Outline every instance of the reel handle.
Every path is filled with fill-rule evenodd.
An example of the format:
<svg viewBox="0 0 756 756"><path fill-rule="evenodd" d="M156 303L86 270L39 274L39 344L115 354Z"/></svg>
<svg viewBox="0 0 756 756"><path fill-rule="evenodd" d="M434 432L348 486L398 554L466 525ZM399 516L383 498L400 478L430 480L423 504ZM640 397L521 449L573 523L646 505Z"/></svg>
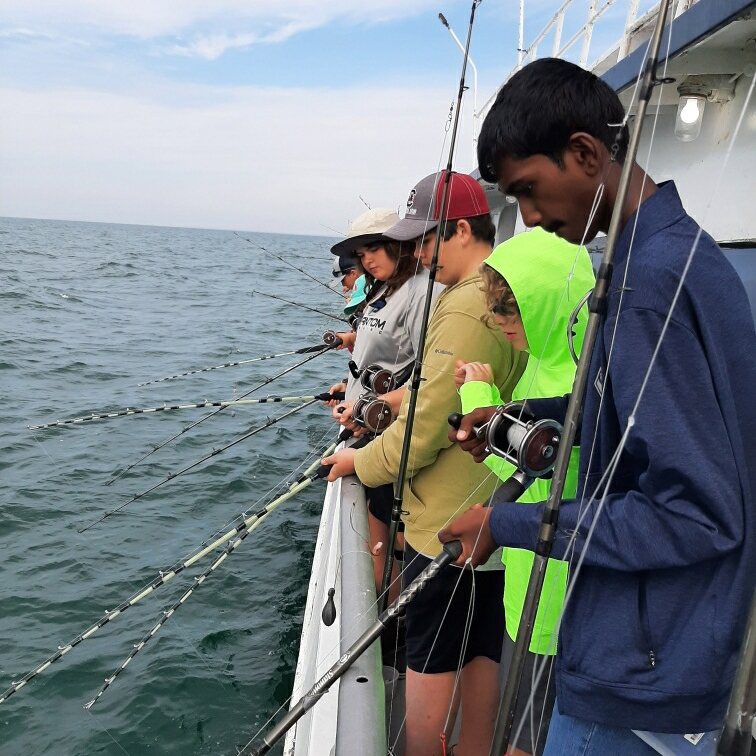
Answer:
<svg viewBox="0 0 756 756"><path fill-rule="evenodd" d="M448 415L448 424L458 430L461 426L461 423L463 418L463 414L459 413L452 413Z"/></svg>
<svg viewBox="0 0 756 756"><path fill-rule="evenodd" d="M451 413L447 418L449 425L458 430L461 426L461 423L464 416L462 413ZM473 426L473 433L478 438L483 438L486 434L487 424L482 426L478 425Z"/></svg>

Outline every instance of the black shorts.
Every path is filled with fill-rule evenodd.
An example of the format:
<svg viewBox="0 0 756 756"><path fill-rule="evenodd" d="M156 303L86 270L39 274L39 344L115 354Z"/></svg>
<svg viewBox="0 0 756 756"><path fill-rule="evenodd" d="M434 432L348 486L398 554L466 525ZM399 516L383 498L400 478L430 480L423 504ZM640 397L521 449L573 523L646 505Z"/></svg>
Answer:
<svg viewBox="0 0 756 756"><path fill-rule="evenodd" d="M416 672L425 673L453 672L479 655L500 663L505 626L503 603L504 571L469 571L450 566L437 575L407 606L405 619L406 625L407 667ZM402 586L406 586L430 563L430 559L418 553L406 543ZM468 622L474 578L475 589L473 606L467 635Z"/></svg>
<svg viewBox="0 0 756 756"><path fill-rule="evenodd" d="M555 683L554 656L545 656L528 652L524 664L510 743L519 749L536 756L542 756L544 749L555 699ZM500 672L502 690L510 667L515 643L505 632ZM540 678L534 687L535 676L539 674L544 660L547 662ZM533 698L532 706L527 705L532 692Z"/></svg>
<svg viewBox="0 0 756 756"><path fill-rule="evenodd" d="M394 488L392 484L387 484L374 488L366 487L366 493L368 501L368 510L374 517L387 526L390 524L394 498ZM399 527L399 532L404 532L404 524L400 520Z"/></svg>

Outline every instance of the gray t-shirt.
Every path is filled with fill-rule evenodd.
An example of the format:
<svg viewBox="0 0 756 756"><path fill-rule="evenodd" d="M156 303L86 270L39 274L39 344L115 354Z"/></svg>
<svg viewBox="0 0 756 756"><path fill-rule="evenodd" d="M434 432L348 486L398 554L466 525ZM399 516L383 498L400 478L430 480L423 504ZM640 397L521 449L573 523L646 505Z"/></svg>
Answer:
<svg viewBox="0 0 756 756"><path fill-rule="evenodd" d="M395 373L405 368L415 359L420 336L421 321L428 281L428 271L424 269L409 279L397 290L391 293L383 307L376 309L373 305L380 301L385 285L381 287L365 308L359 324L352 358L360 370L374 363ZM349 375L345 398L348 401L355 401L366 392L360 381ZM433 295L434 299L445 287L435 283Z"/></svg>

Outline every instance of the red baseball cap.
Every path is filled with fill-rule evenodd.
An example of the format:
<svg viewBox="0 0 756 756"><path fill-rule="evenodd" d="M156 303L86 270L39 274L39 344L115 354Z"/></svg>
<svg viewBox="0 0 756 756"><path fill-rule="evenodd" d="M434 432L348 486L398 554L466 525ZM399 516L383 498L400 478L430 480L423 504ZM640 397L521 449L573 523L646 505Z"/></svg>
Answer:
<svg viewBox="0 0 756 756"><path fill-rule="evenodd" d="M439 211L443 192L446 170L424 177L411 191L404 218L383 233L386 238L402 241L413 240L436 228L439 223ZM445 220L454 220L489 214L490 209L483 189L476 179L466 174L452 172L446 199Z"/></svg>

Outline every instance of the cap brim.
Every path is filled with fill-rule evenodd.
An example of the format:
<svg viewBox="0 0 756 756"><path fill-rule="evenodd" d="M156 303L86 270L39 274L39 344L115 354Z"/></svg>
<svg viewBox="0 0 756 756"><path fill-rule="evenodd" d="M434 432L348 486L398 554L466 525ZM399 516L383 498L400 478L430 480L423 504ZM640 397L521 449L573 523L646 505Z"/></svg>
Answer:
<svg viewBox="0 0 756 756"><path fill-rule="evenodd" d="M350 301L350 303L344 307L344 314L347 316L351 315L365 300L364 296L356 301L357 302Z"/></svg>
<svg viewBox="0 0 756 756"><path fill-rule="evenodd" d="M420 219L411 219L405 218L387 230L383 235L388 238L400 241L407 241L414 240L432 231L437 227L439 222L435 221Z"/></svg>
<svg viewBox="0 0 756 756"><path fill-rule="evenodd" d="M379 233L370 233L347 238L343 240L331 247L331 254L342 256L354 256L357 248L366 244L385 238L385 234Z"/></svg>

